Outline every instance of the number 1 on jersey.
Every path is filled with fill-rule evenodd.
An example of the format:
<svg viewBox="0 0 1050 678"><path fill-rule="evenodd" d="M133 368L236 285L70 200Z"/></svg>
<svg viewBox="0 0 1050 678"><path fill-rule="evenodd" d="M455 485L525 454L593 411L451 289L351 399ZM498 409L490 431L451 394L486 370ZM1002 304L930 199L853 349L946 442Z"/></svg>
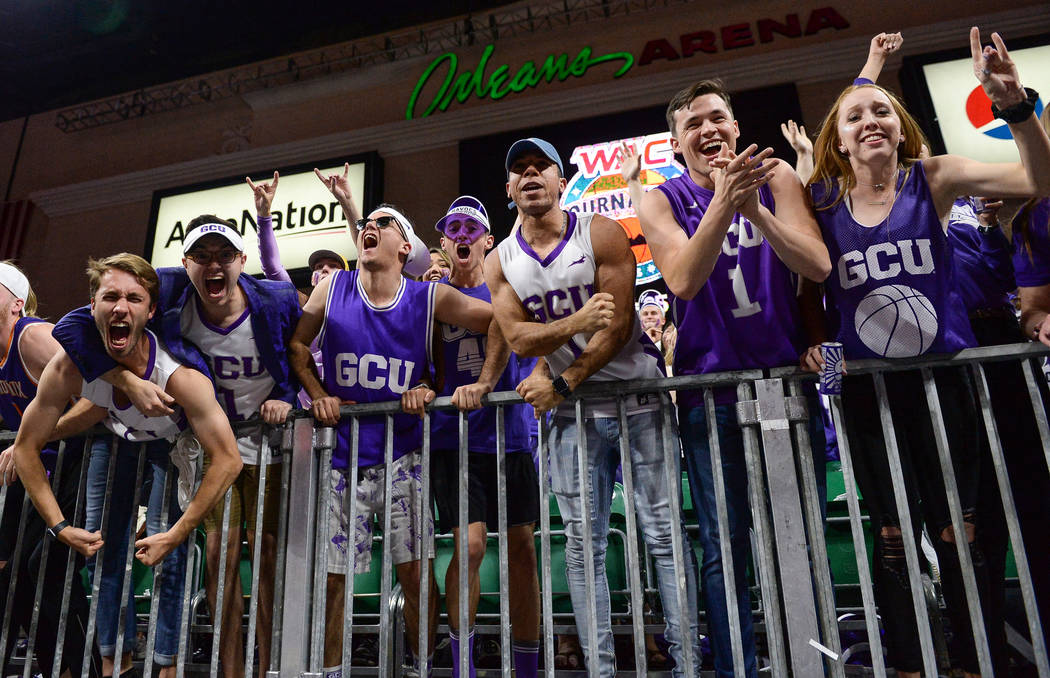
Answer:
<svg viewBox="0 0 1050 678"><path fill-rule="evenodd" d="M736 307L731 310L733 317L738 318L747 317L761 312L761 307L759 303L751 300L748 294L741 268L738 262L738 266L728 271L728 275L731 281Z"/></svg>

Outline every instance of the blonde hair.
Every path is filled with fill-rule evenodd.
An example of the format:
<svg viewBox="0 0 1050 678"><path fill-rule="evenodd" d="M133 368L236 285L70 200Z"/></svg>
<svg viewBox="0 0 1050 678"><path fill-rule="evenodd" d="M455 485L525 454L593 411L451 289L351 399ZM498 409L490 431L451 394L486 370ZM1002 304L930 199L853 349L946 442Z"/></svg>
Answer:
<svg viewBox="0 0 1050 678"><path fill-rule="evenodd" d="M124 252L97 260L89 258L86 272L89 279L90 295L93 299L99 288L102 276L111 269L121 270L135 276L138 281L148 292L151 306L156 305L159 292L159 279L152 265L140 256Z"/></svg>
<svg viewBox="0 0 1050 678"><path fill-rule="evenodd" d="M31 317L35 317L38 309L38 302L35 293L30 285L23 305L22 312L24 316ZM28 280L28 276L26 276L24 271L11 260L5 260L0 262L18 270Z"/></svg>
<svg viewBox="0 0 1050 678"><path fill-rule="evenodd" d="M891 92L876 84L849 85L839 95L826 114L814 145L814 166L809 185L821 183L824 189L824 203L815 207L820 210L835 207L856 185L856 178L847 155L839 151L840 140L837 127L838 116L842 103L847 96L863 87L876 89L887 97L900 121L904 140L898 150L898 168L909 169L921 155L923 145L928 145L926 138L916 120L909 114L901 101ZM833 201L828 202L833 189L838 183L840 189Z"/></svg>

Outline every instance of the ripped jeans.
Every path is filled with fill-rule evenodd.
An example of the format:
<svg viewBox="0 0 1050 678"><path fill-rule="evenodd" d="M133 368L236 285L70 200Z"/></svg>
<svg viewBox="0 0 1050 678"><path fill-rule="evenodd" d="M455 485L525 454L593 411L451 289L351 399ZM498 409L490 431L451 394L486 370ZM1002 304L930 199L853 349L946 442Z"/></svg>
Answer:
<svg viewBox="0 0 1050 678"><path fill-rule="evenodd" d="M922 660L903 544L873 379L866 375L845 378L841 399L854 470L870 519L874 538L873 579L875 599L884 625L889 664L902 671L922 671ZM979 673L960 567L954 542L942 538L951 522L939 459L921 375L917 370L885 374L886 392L893 420L912 525L921 564L925 563L919 543L923 523L937 553L943 592L955 635L962 640L955 662L966 671ZM979 424L972 387L967 373L958 368L933 369L965 522L974 525L979 483ZM978 543L971 543L970 549L981 599L987 598L988 584L987 568Z"/></svg>

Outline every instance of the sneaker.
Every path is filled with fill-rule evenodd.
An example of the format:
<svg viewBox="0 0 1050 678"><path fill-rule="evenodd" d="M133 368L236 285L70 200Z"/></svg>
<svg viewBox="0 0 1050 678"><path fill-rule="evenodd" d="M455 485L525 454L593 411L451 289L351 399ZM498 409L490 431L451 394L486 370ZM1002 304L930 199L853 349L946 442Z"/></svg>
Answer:
<svg viewBox="0 0 1050 678"><path fill-rule="evenodd" d="M198 481L198 476L202 467L202 446L191 430L187 429L177 437L175 444L170 453L170 459L178 471L178 502L181 510L185 511L194 494Z"/></svg>

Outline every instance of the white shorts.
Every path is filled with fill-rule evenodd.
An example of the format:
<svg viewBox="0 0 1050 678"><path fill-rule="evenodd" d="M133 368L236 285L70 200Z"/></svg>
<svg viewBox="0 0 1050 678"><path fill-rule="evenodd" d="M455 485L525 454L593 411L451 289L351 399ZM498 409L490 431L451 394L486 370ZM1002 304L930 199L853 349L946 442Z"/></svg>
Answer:
<svg viewBox="0 0 1050 678"><path fill-rule="evenodd" d="M412 452L392 462L391 532L389 536L392 564L396 565L420 559L417 537L419 522L417 513L422 502L422 483L421 454ZM372 555L373 527L376 519L383 521L385 482L385 466L379 465L358 468L358 483L356 495L356 517L354 529L354 573L359 574L369 572ZM330 469L329 476L331 494L328 515L328 573L345 574L349 531L348 527L350 508L349 476L347 470ZM423 521L425 528L423 540L430 558L434 555L433 537L434 529L430 508L424 506Z"/></svg>

